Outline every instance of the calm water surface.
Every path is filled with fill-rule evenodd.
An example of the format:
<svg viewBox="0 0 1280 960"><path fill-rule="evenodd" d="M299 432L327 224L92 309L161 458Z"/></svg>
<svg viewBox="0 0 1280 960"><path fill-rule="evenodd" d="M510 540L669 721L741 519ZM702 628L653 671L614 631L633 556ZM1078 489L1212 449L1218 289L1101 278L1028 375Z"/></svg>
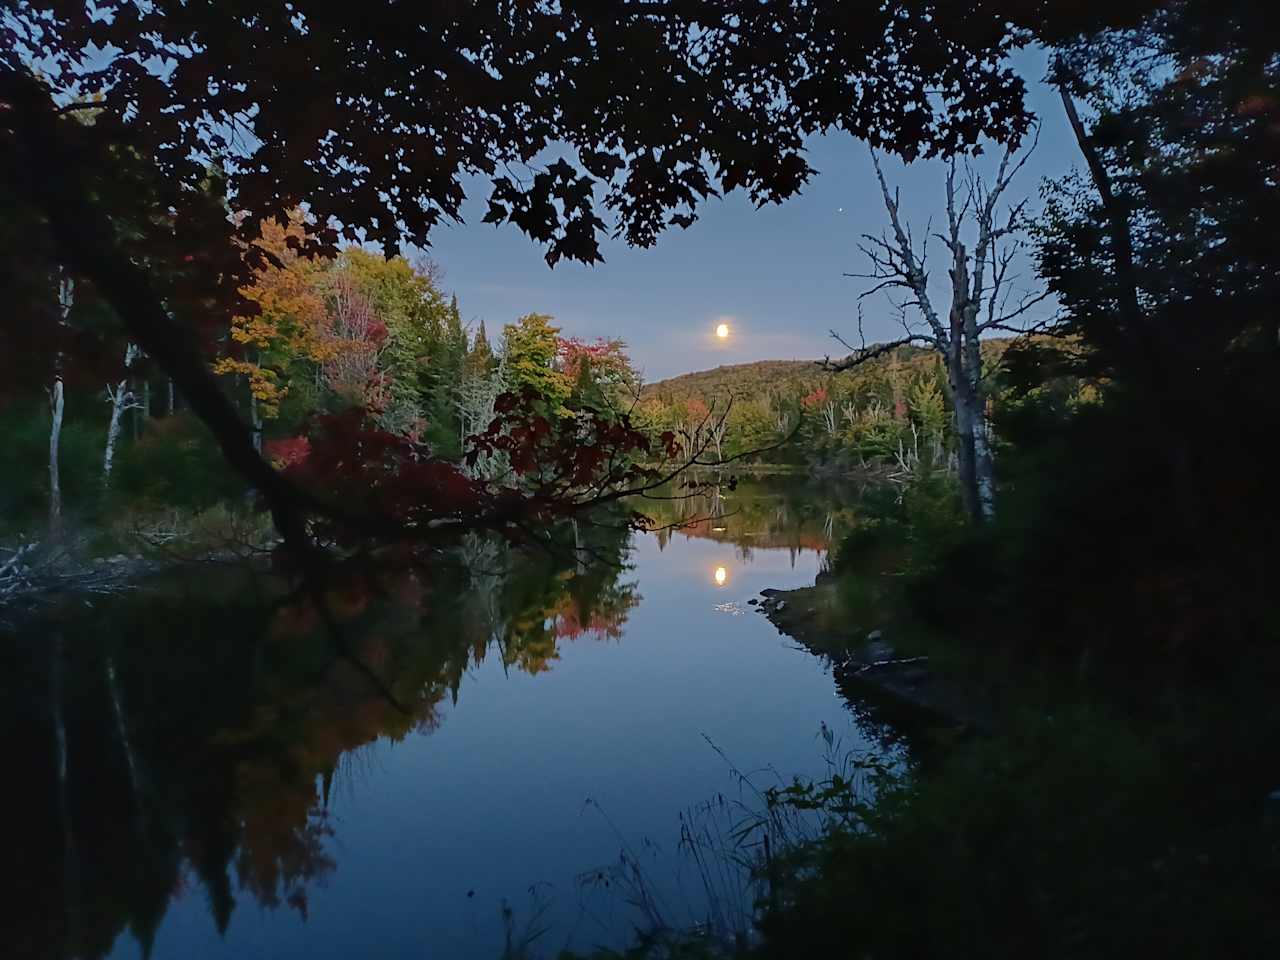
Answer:
<svg viewBox="0 0 1280 960"><path fill-rule="evenodd" d="M624 941L637 917L618 894L588 881L625 846L640 853L651 883L678 923L697 919L702 895L677 849L681 812L718 794L738 795L726 756L739 770L814 775L823 773L823 722L852 749L865 743L823 664L782 636L746 602L764 588L812 585L833 526L829 515L788 513L788 501L766 489L727 494L722 510L739 497L751 509L683 531L613 539L602 552L625 564L519 569L478 547L483 572L345 584L332 598L347 645L337 654L305 604L243 571L190 572L19 639L3 665L24 738L15 763L29 790L14 874L24 882L12 928L21 957L204 958L499 957L504 946L503 902L516 929L544 929L536 953Z"/></svg>

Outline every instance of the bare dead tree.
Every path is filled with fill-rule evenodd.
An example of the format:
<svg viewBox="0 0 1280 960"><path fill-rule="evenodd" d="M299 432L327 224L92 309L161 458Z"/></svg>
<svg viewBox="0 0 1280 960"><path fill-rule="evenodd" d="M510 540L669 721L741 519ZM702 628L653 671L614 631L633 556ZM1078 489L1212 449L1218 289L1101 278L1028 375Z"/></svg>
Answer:
<svg viewBox="0 0 1280 960"><path fill-rule="evenodd" d="M845 275L875 282L858 300L880 293L888 294L905 335L890 343L867 347L859 314L859 347L832 330L833 337L852 352L843 361L826 361L827 368L838 371L849 369L909 344L927 345L944 359L958 445L958 470L964 507L974 520L986 520L995 514L994 475L986 413L987 390L983 375L980 337L991 331L1027 333L1029 313L1049 296L1048 291L1016 291L1012 271L1025 245L1026 199L1001 207L1012 180L1025 164L1036 143L1022 151L1014 143L1004 150L993 180L987 181L966 164L962 183L957 183L957 160L949 161L946 177L946 228L936 233L928 226L918 242L901 215L899 191L889 188L878 155L872 150L872 159L891 226L881 236L865 235L858 248L870 261L870 271ZM936 238L946 250L951 302L945 316L936 308L929 289L929 242Z"/></svg>

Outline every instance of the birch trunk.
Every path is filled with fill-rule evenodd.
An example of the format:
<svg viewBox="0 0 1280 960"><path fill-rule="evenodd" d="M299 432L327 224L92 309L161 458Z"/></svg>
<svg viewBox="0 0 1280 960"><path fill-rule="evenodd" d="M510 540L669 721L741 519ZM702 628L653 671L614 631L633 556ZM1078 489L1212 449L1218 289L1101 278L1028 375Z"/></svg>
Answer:
<svg viewBox="0 0 1280 960"><path fill-rule="evenodd" d="M51 409L51 424L49 444L49 477L50 491L49 512L50 530L55 536L61 532L62 502L60 483L59 456L60 435L64 413L64 386L61 373L57 372L50 391Z"/></svg>
<svg viewBox="0 0 1280 960"><path fill-rule="evenodd" d="M61 532L62 508L59 462L60 435L64 413L64 386L62 373L63 359L60 348L55 357L54 381L50 390L51 414L51 424L49 445L50 517L50 531L55 537ZM74 302L74 281L64 276L59 283L58 296L61 327L66 327L69 314Z"/></svg>
<svg viewBox="0 0 1280 960"><path fill-rule="evenodd" d="M104 488L109 486L113 463L115 450L121 430L123 413L126 405L125 398L129 396L126 380L121 380L113 392L109 390L112 406L104 453L102 481Z"/></svg>
<svg viewBox="0 0 1280 960"><path fill-rule="evenodd" d="M950 270L952 297L949 313L949 338L946 345L948 381L951 390L957 443L958 476L963 506L970 519L981 520L982 514L978 478L978 453L976 435L977 400L974 381L968 363L970 352L966 335L969 280L968 255L964 244L954 235L951 241L952 264Z"/></svg>
<svg viewBox="0 0 1280 960"><path fill-rule="evenodd" d="M134 415L130 418L132 438L135 443L140 438L141 432L141 422L137 412L138 406L137 402L132 402L129 408L135 410ZM137 397L134 381L130 379L126 383L127 390L131 398Z"/></svg>
<svg viewBox="0 0 1280 960"><path fill-rule="evenodd" d="M985 415L985 405L979 396L974 418L975 479L979 507L984 520L991 520L995 513L994 463L990 447L989 424Z"/></svg>
<svg viewBox="0 0 1280 960"><path fill-rule="evenodd" d="M250 413L253 449L259 454L262 452L263 438L263 421L258 401L250 392Z"/></svg>
<svg viewBox="0 0 1280 960"><path fill-rule="evenodd" d="M168 381L168 415L173 416L175 412L176 401L174 380L170 379Z"/></svg>
<svg viewBox="0 0 1280 960"><path fill-rule="evenodd" d="M123 416L126 410L133 409L138 406L127 377L120 380L114 388L108 387L107 396L112 405L111 413L104 452L102 482L104 488L109 487L115 451L122 428ZM130 369L138 354L138 348L130 343L126 348L124 363L126 371Z"/></svg>
<svg viewBox="0 0 1280 960"><path fill-rule="evenodd" d="M963 508L969 517L976 519L982 516L978 482L977 453L975 439L975 413L973 399L962 361L961 344L953 342L947 356L948 365L948 385L953 411L953 418L956 440L957 474Z"/></svg>
<svg viewBox="0 0 1280 960"><path fill-rule="evenodd" d="M994 465L989 441L990 433L986 413L986 392L983 382L981 347L977 318L979 303L972 295L966 303L963 313L964 341L963 358L973 406L972 419L975 483L979 517L985 521L991 520L995 513Z"/></svg>

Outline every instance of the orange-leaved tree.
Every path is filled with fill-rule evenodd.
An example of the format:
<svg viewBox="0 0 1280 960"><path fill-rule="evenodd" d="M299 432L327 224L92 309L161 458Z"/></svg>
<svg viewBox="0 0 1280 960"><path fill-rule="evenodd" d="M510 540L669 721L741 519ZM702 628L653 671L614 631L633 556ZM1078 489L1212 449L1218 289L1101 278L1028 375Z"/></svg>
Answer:
<svg viewBox="0 0 1280 960"><path fill-rule="evenodd" d="M271 217L260 224L260 236L252 243L262 260L250 283L240 290L245 298L255 308L233 317L231 322L229 352L213 363L216 374L242 376L248 384L251 420L259 449L263 420L275 418L289 389L290 370L300 359L322 364L334 349L332 339L324 335L327 325L326 307L319 279L328 262L298 255L297 247L307 239L308 231L304 212L294 209L284 224Z"/></svg>

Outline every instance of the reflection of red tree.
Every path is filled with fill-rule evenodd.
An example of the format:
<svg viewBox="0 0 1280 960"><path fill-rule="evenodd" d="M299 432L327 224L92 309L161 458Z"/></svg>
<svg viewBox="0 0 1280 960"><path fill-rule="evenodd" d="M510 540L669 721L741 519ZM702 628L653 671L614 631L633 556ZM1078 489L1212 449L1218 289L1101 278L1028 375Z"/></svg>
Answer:
<svg viewBox="0 0 1280 960"><path fill-rule="evenodd" d="M555 636L559 639L575 640L585 634L597 639L619 639L622 634L622 626L625 621L625 612L620 613L594 611L589 614L584 622L577 604L571 602L570 608L563 611L556 618L553 630Z"/></svg>

